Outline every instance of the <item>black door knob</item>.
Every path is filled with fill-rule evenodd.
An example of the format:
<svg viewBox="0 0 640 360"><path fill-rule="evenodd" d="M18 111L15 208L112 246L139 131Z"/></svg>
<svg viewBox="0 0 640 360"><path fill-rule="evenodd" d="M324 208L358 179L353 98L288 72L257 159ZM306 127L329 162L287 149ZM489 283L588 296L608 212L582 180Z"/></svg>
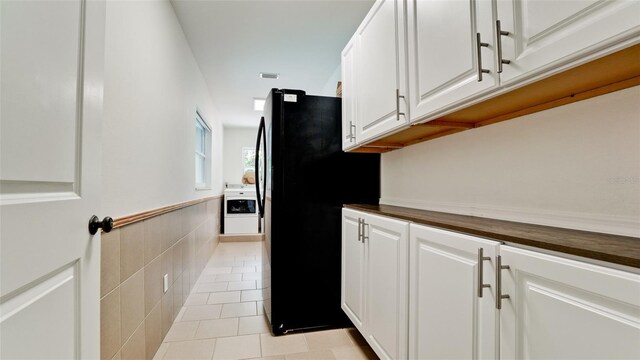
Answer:
<svg viewBox="0 0 640 360"><path fill-rule="evenodd" d="M103 231L107 233L111 231L113 227L113 220L110 216L105 217L102 221L94 214L89 221L88 228L91 235L97 234L98 229L102 228Z"/></svg>

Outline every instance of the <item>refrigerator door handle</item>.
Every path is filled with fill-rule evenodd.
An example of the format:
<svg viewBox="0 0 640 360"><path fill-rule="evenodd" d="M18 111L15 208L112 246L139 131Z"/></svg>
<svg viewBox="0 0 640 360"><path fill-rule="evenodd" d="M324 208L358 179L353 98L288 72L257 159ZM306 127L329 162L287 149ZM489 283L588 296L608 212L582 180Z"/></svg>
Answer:
<svg viewBox="0 0 640 360"><path fill-rule="evenodd" d="M260 188L259 160L260 156L260 147L262 138L265 133L264 128L265 126L264 117L261 117L260 124L258 130L256 145L255 158L254 164L255 168L255 179L256 195L256 199L258 206L259 214L261 218L264 217L264 202L261 195ZM266 161L266 154L264 154L265 159ZM262 166L266 167L266 163ZM266 142L266 139L263 140ZM266 189L263 190L266 192Z"/></svg>

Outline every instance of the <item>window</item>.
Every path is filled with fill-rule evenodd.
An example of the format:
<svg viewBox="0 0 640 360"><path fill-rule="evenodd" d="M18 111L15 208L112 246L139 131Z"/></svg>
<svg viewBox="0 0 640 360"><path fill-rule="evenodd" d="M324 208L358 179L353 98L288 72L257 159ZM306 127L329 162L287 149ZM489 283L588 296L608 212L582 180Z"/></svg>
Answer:
<svg viewBox="0 0 640 360"><path fill-rule="evenodd" d="M247 172L248 170L255 171L255 148L251 147L243 147L242 150L243 172L243 174Z"/></svg>
<svg viewBox="0 0 640 360"><path fill-rule="evenodd" d="M195 183L196 189L204 189L210 187L210 180L211 144L211 130L198 111L196 112L195 123Z"/></svg>

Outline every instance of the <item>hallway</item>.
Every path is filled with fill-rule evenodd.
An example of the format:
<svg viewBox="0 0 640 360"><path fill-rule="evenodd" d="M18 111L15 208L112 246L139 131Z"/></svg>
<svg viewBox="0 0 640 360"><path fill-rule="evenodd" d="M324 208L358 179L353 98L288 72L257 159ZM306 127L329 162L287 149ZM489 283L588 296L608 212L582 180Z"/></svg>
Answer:
<svg viewBox="0 0 640 360"><path fill-rule="evenodd" d="M261 358L277 360L306 359L378 359L356 329L342 329L294 334L274 338L269 332L267 322L262 310L261 279L260 242L245 242L225 243L221 242L216 249L153 359L253 359Z"/></svg>

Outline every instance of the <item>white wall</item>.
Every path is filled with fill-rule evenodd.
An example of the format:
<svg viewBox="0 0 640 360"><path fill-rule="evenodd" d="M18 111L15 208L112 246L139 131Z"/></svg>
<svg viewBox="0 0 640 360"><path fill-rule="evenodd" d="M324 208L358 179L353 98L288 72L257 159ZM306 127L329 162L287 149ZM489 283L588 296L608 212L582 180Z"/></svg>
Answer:
<svg viewBox="0 0 640 360"><path fill-rule="evenodd" d="M250 147L254 148L256 144L257 128L235 127L224 127L224 138L223 142L224 146L223 154L223 166L224 182L231 184L241 184L241 180L243 175L242 150L243 147Z"/></svg>
<svg viewBox="0 0 640 360"><path fill-rule="evenodd" d="M341 80L341 67L339 63L338 65L323 87L321 93L317 94L310 94L313 95L318 95L336 97L337 82Z"/></svg>
<svg viewBox="0 0 640 360"><path fill-rule="evenodd" d="M627 235L640 236L640 87L628 89L489 126L414 145L382 155L382 203L491 217Z"/></svg>
<svg viewBox="0 0 640 360"><path fill-rule="evenodd" d="M222 193L222 127L216 118L210 95L170 3L166 1L107 1L105 64L105 88L104 99L105 119L103 129L103 213L116 217ZM201 191L195 191L194 148L194 115L198 108L213 130L212 189Z"/></svg>

